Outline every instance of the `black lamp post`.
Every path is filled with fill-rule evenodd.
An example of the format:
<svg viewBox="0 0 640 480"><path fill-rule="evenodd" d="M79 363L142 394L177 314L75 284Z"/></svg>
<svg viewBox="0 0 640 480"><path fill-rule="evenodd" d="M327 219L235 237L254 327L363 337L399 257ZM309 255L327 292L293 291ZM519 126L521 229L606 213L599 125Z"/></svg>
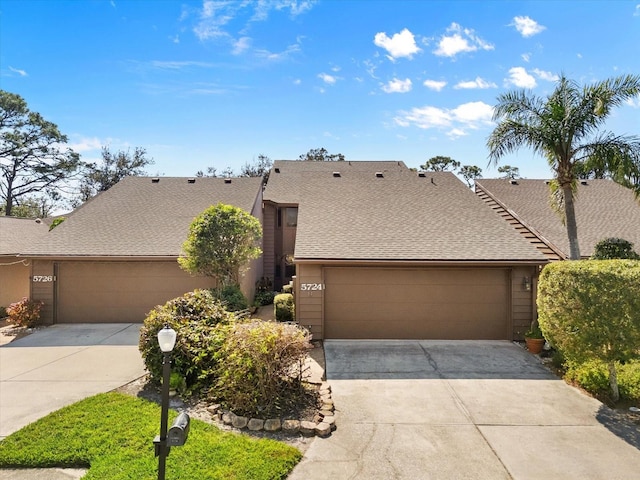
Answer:
<svg viewBox="0 0 640 480"><path fill-rule="evenodd" d="M157 335L160 348L163 353L163 371L162 394L161 419L160 434L159 439L153 442L156 444L156 455L159 456L158 476L158 480L165 480L166 459L169 452L169 448L167 442L169 398L171 363L171 353L175 345L176 339L176 332L165 323L165 327L159 331Z"/></svg>

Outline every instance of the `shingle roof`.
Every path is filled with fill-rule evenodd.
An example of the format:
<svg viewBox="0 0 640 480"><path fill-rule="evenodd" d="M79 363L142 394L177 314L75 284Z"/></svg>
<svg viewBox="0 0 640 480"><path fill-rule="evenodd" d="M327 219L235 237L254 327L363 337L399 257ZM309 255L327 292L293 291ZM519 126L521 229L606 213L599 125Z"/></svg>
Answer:
<svg viewBox="0 0 640 480"><path fill-rule="evenodd" d="M15 218L2 216L0 219L0 255L14 255L19 254L32 243L36 241L47 234L49 226L40 220Z"/></svg>
<svg viewBox="0 0 640 480"><path fill-rule="evenodd" d="M196 178L192 184L185 178L161 178L155 183L151 177L127 177L110 189L93 198L78 209L65 221L54 229L41 241L21 253L28 255L65 256L178 256L192 220L205 209L220 202L234 205L250 213L261 191L262 178L233 178L229 184L222 178Z"/></svg>
<svg viewBox="0 0 640 480"><path fill-rule="evenodd" d="M634 243L636 251L640 246L640 203L635 199L632 191L610 180L597 179L578 184L575 206L580 250L583 257L592 255L596 243L608 237L619 237ZM526 226L538 233L555 248L563 252L568 258L569 246L566 230L560 217L550 206L550 194L548 181L538 180L518 179L516 185L505 179L483 179L475 181L477 186L504 207Z"/></svg>
<svg viewBox="0 0 640 480"><path fill-rule="evenodd" d="M299 205L295 252L296 260L332 259L398 261L532 261L545 262L545 257L497 216L453 174L429 172L422 177L406 168L402 162L365 162L357 168L349 168L333 162L315 171L296 166L298 173L286 171L287 164L281 165L279 175L272 170L265 193L266 200ZM340 177L333 176L333 171L340 171ZM377 177L375 172L381 172L383 177Z"/></svg>
<svg viewBox="0 0 640 480"><path fill-rule="evenodd" d="M350 172L389 172L410 171L402 161L302 161L276 160L273 165L263 197L265 200L280 204L297 204L302 191L307 188L310 182L314 182L319 174L332 174L336 172L346 175Z"/></svg>

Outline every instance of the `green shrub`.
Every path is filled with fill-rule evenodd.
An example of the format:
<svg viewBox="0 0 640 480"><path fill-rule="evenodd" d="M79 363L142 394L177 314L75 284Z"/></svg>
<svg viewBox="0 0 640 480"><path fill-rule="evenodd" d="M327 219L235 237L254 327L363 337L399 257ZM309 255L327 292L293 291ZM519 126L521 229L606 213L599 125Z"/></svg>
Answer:
<svg viewBox="0 0 640 480"><path fill-rule="evenodd" d="M602 240L595 245L594 253L590 258L596 260L617 259L627 259L638 260L640 257L633 249L633 243L620 238L612 238L614 237Z"/></svg>
<svg viewBox="0 0 640 480"><path fill-rule="evenodd" d="M232 284L221 288L212 290L213 295L223 304L228 311L235 312L246 309L249 306L246 298L242 292L239 285Z"/></svg>
<svg viewBox="0 0 640 480"><path fill-rule="evenodd" d="M545 266L540 276L537 300L540 326L545 337L553 346L560 350L571 364L581 364L589 360L597 359L607 363L609 370L615 372L615 362L623 362L635 356L640 342L640 261L628 260L591 260L583 261L558 262ZM610 375L611 399L618 401L618 388L614 375Z"/></svg>
<svg viewBox="0 0 640 480"><path fill-rule="evenodd" d="M275 320L282 322L293 322L295 319L295 310L294 299L292 294L282 293L284 294L279 294L274 297L274 302Z"/></svg>
<svg viewBox="0 0 640 480"><path fill-rule="evenodd" d="M606 363L598 360L591 360L580 364L569 364L564 377L568 382L579 386L589 392L597 396L607 396L609 392L609 375L608 368ZM616 371L617 369L620 398L631 400L640 400L640 360L634 360L627 363L620 363L616 362Z"/></svg>
<svg viewBox="0 0 640 480"><path fill-rule="evenodd" d="M236 322L226 327L225 339L216 354L218 379L215 391L218 400L236 414L266 418L273 416L280 416L281 412L304 393L302 378L304 362L310 345L309 333L296 325L254 320L244 323Z"/></svg>
<svg viewBox="0 0 640 480"><path fill-rule="evenodd" d="M23 327L31 327L35 326L40 318L40 312L45 302L31 300L25 297L21 301L10 304L6 309L6 313L8 318L8 322Z"/></svg>
<svg viewBox="0 0 640 480"><path fill-rule="evenodd" d="M254 301L254 305L261 306L273 304L276 293L272 291L261 291L256 293Z"/></svg>
<svg viewBox="0 0 640 480"><path fill-rule="evenodd" d="M6 307L0 306L0 319L3 319L7 317L8 316L7 313Z"/></svg>
<svg viewBox="0 0 640 480"><path fill-rule="evenodd" d="M158 346L157 333L166 323L177 332L176 345L172 353L172 370L184 378L187 389L193 392L199 391L209 386L214 380L215 352L222 340L220 336L224 330L215 328L220 324L227 324L235 318L233 314L228 312L209 290L195 290L155 308L148 314L141 329L139 347L146 367L155 383L160 384L162 377L162 359L163 355Z"/></svg>

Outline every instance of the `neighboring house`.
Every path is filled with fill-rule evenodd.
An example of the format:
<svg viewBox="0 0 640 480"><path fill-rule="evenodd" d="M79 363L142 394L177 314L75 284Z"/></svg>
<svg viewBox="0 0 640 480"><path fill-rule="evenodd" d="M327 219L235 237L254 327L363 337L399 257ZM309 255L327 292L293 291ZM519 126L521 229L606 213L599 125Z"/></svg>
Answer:
<svg viewBox="0 0 640 480"><path fill-rule="evenodd" d="M569 245L566 228L560 215L551 207L549 181L521 179L514 180L496 179L478 179L475 183L476 193L506 220L542 251L550 260L569 259ZM633 243L636 250L640 249L640 204L632 191L610 180L597 179L578 181L575 199L575 206L578 240L582 258L588 258L593 254L595 245L600 241L608 237L622 238Z"/></svg>
<svg viewBox="0 0 640 480"><path fill-rule="evenodd" d="M21 257L19 253L31 244L47 234L49 226L39 219L24 219L12 217L0 216L0 306L5 307L30 295L31 265L30 260Z"/></svg>
<svg viewBox="0 0 640 480"><path fill-rule="evenodd" d="M240 207L261 219L262 182L261 178L169 178L127 177L111 188L95 197L76 210L62 223L33 245L20 249L21 256L31 263L31 299L45 301L42 318L45 323L141 322L152 308L196 288L208 288L216 286L212 278L192 276L180 269L177 260L193 219L207 208L220 202ZM243 279L242 287L245 294L252 297L256 281L262 274L262 261L255 261Z"/></svg>
<svg viewBox="0 0 640 480"><path fill-rule="evenodd" d="M264 194L264 273L277 285L287 282L294 269L286 269L293 259L295 267L296 318L299 323L310 326L316 338L363 338L509 339L521 337L535 316L535 303L531 285L541 266L548 262L545 256L499 217L451 173L415 173L400 162L319 162L275 161Z"/></svg>

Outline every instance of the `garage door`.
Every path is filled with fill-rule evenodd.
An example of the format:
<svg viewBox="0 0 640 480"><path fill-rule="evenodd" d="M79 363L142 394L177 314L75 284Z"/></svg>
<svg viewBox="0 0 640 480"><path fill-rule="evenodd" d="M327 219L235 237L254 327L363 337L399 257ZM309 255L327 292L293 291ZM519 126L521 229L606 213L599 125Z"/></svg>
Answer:
<svg viewBox="0 0 640 480"><path fill-rule="evenodd" d="M325 338L368 339L509 339L509 316L508 271L503 269L395 269L354 267L350 268L325 268Z"/></svg>
<svg viewBox="0 0 640 480"><path fill-rule="evenodd" d="M181 270L176 261L170 262L60 262L57 266L57 296L56 303L58 323L131 323L142 322L149 311L155 306L197 288L207 288L214 285L210 278L193 277Z"/></svg>

